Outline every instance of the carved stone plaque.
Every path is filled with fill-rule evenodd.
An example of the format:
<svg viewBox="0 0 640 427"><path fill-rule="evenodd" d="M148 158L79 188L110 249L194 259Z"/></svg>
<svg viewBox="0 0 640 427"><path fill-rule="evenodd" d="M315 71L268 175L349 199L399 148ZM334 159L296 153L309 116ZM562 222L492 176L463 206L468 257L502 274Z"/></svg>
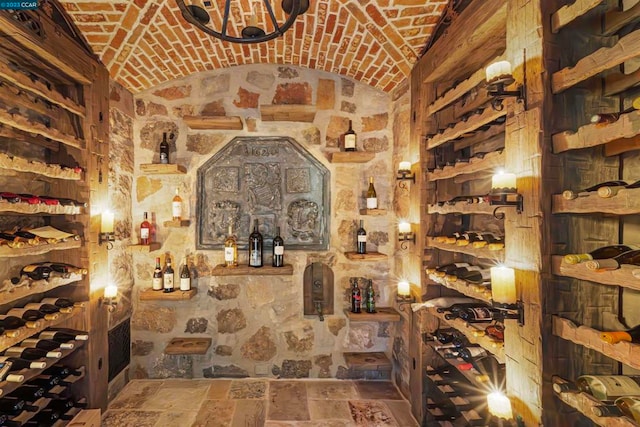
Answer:
<svg viewBox="0 0 640 427"><path fill-rule="evenodd" d="M197 249L222 249L230 224L237 238L239 247L246 249L255 218L259 223L259 227L264 239L264 249L267 254L278 225L287 250L323 250L328 248L330 207L329 171L316 159L293 139L286 137L236 137L198 169Z"/></svg>

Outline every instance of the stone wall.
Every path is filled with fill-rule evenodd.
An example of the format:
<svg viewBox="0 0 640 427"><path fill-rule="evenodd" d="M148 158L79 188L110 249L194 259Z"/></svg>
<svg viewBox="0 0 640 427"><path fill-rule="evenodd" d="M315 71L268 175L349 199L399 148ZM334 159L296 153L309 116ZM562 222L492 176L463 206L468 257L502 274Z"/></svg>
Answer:
<svg viewBox="0 0 640 427"><path fill-rule="evenodd" d="M135 245L143 212L149 212L157 224L156 239L163 247L154 253L133 252L132 376L142 378L222 376L348 377L342 353L384 351L390 356L395 324L349 323L342 311L349 306L348 277L365 277L373 279L380 307L395 304L396 280L394 266L396 259L395 170L398 164L393 158L395 102L409 103L406 96L397 101L387 94L339 75L297 67L270 65L249 65L200 73L150 89L135 96L135 118L133 123L134 171L131 241ZM222 251L195 251L196 170L235 136L291 136L330 170L331 206L329 251L287 251L284 260L294 266L293 276L211 276L212 267L223 262ZM150 287L155 256L164 257L167 252L179 263L186 253L193 259L193 286L199 289L192 300L175 302L138 301L138 292ZM327 315L322 322L316 317L303 315L303 273L306 265L320 260L333 268L335 290L334 315ZM338 151L339 136L347 130L350 118L358 135L358 149L375 153L375 158L366 164L331 164L328 153ZM261 121L260 104L309 104L317 107L314 123ZM158 162L158 148L163 132L173 133L170 160L186 167L187 175L147 175L140 173L139 164ZM241 131L190 130L182 119L183 115L225 115L242 117L244 127ZM207 354L200 356L168 356L162 351L170 339L177 336L212 337L212 345ZM355 230L361 217L369 234L367 248L389 254L388 262L354 262L346 259L343 252L355 250ZM183 209L192 225L182 228L163 228L163 222L170 219L171 199L177 186L185 202ZM389 210L385 216L360 216L369 175L374 177L380 208ZM240 263L247 263L247 251L240 251Z"/></svg>

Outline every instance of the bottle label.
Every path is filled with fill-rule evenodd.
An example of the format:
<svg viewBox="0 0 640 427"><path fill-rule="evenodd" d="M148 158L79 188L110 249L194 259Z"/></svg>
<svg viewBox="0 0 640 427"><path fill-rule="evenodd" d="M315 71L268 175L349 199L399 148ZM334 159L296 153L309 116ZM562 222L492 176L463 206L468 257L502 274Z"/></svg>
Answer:
<svg viewBox="0 0 640 427"><path fill-rule="evenodd" d="M191 289L191 279L189 278L181 278L180 281L180 290L183 291L187 291Z"/></svg>
<svg viewBox="0 0 640 427"><path fill-rule="evenodd" d="M141 228L140 231L140 235L141 239L148 239L149 237L149 228Z"/></svg>
<svg viewBox="0 0 640 427"><path fill-rule="evenodd" d="M169 289L173 288L174 286L174 279L173 274L165 274L164 277L164 288Z"/></svg>
<svg viewBox="0 0 640 427"><path fill-rule="evenodd" d="M344 137L344 145L345 149L355 149L356 145L356 136L353 134L346 134Z"/></svg>
<svg viewBox="0 0 640 427"><path fill-rule="evenodd" d="M152 289L155 290L161 290L163 287L163 281L161 277L160 277L155 278L154 276L152 283Z"/></svg>
<svg viewBox="0 0 640 427"><path fill-rule="evenodd" d="M377 199L378 198L367 198L366 201L366 205L367 209L377 209L377 204L378 206Z"/></svg>
<svg viewBox="0 0 640 427"><path fill-rule="evenodd" d="M233 262L234 260L234 252L235 252L233 247L225 247L224 250L224 258L225 262Z"/></svg>
<svg viewBox="0 0 640 427"><path fill-rule="evenodd" d="M492 319L492 315L491 311L487 309L482 307L477 307L479 308L470 308L470 310L473 314L475 320L490 320Z"/></svg>
<svg viewBox="0 0 640 427"><path fill-rule="evenodd" d="M274 249L274 254L277 255L283 255L284 253L284 246L275 246Z"/></svg>
<svg viewBox="0 0 640 427"><path fill-rule="evenodd" d="M251 252L250 261L250 265L253 266L260 266L262 262L261 254L260 252L256 250Z"/></svg>
<svg viewBox="0 0 640 427"><path fill-rule="evenodd" d="M182 214L182 203L177 201L173 201L172 204L172 216L175 218L181 218Z"/></svg>
<svg viewBox="0 0 640 427"><path fill-rule="evenodd" d="M164 152L160 152L160 163L163 164L168 164L168 153Z"/></svg>
<svg viewBox="0 0 640 427"><path fill-rule="evenodd" d="M640 385L630 378L623 376L608 376L588 377L587 375L586 379L594 396L595 397L601 400L609 400L616 397L640 394Z"/></svg>
<svg viewBox="0 0 640 427"><path fill-rule="evenodd" d="M362 243L366 243L367 239L366 240L366 235L358 235L357 238L357 242Z"/></svg>
<svg viewBox="0 0 640 427"><path fill-rule="evenodd" d="M24 266L22 270L27 273L35 271L38 267L37 265L26 265L28 266Z"/></svg>

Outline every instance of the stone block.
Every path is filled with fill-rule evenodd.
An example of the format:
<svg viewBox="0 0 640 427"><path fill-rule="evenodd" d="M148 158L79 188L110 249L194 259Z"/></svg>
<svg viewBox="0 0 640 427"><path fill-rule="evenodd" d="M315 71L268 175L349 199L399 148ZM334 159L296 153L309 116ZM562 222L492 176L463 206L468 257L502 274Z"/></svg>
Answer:
<svg viewBox="0 0 640 427"><path fill-rule="evenodd" d="M312 364L310 360L284 360L281 368L274 367L272 371L273 374L278 376L281 378L308 378L309 374Z"/></svg>
<svg viewBox="0 0 640 427"><path fill-rule="evenodd" d="M302 134L303 138L308 145L320 145L321 143L321 137L320 130L314 126L314 127L309 128L304 130Z"/></svg>
<svg viewBox="0 0 640 427"><path fill-rule="evenodd" d="M385 136L380 138L377 137L364 139L362 143L364 151L371 152L381 152L389 150L389 139Z"/></svg>
<svg viewBox="0 0 640 427"><path fill-rule="evenodd" d="M278 68L278 77L284 79L291 79L295 78L299 76L298 70L296 68L283 66Z"/></svg>
<svg viewBox="0 0 640 427"><path fill-rule="evenodd" d="M186 325L185 332L190 333L204 333L207 331L208 321L206 318L201 317L199 318L192 318L188 320Z"/></svg>
<svg viewBox="0 0 640 427"><path fill-rule="evenodd" d="M327 324L329 331L335 336L337 336L341 329L342 330L346 325L346 319L341 317L332 317L328 319Z"/></svg>
<svg viewBox="0 0 640 427"><path fill-rule="evenodd" d="M226 300L235 299L239 297L240 291L240 286L236 284L225 284L221 285L215 285L211 287L208 292L208 295L218 300Z"/></svg>
<svg viewBox="0 0 640 427"><path fill-rule="evenodd" d="M230 85L230 74L222 74L209 77L202 79L201 84L201 93L206 96L220 93L229 91Z"/></svg>
<svg viewBox="0 0 640 427"><path fill-rule="evenodd" d="M131 326L133 330L143 330L161 333L167 333L173 330L177 322L175 309L169 307L153 306L148 306L144 308L138 307L133 314Z"/></svg>
<svg viewBox="0 0 640 427"><path fill-rule="evenodd" d="M367 132L381 130L386 129L388 122L388 113L383 113L381 114L377 114L372 116L364 117L362 119L362 131Z"/></svg>
<svg viewBox="0 0 640 427"><path fill-rule="evenodd" d="M147 105L148 116L160 115L164 115L164 116L168 115L168 112L166 106L152 102L148 102L150 103Z"/></svg>
<svg viewBox="0 0 640 427"><path fill-rule="evenodd" d="M387 232L377 231L373 231L369 233L368 232L367 240L373 244L377 246L386 245L389 241L389 237Z"/></svg>
<svg viewBox="0 0 640 427"><path fill-rule="evenodd" d="M315 365L320 368L318 375L319 378L330 378L331 376L330 368L333 363L332 357L331 353L326 355L321 355L315 356L313 361Z"/></svg>
<svg viewBox="0 0 640 427"><path fill-rule="evenodd" d="M185 85L183 86L176 86L160 89L153 92L153 95L163 98L167 100L173 100L185 98L189 97L191 94L191 85Z"/></svg>
<svg viewBox="0 0 640 427"><path fill-rule="evenodd" d="M259 104L259 99L260 95L257 93L249 91L239 86L237 94L237 98L233 102L236 107L248 109L249 108L258 108Z"/></svg>
<svg viewBox="0 0 640 427"><path fill-rule="evenodd" d="M323 79L319 79L318 84L316 100L316 108L319 110L333 110L335 105L335 83L333 80Z"/></svg>
<svg viewBox="0 0 640 427"><path fill-rule="evenodd" d="M203 369L203 376L206 378L246 378L250 376L247 371L234 365L214 365L210 367Z"/></svg>
<svg viewBox="0 0 640 427"><path fill-rule="evenodd" d="M355 89L355 85L354 81L345 78L341 78L341 92L342 96L347 97L353 97L354 95Z"/></svg>
<svg viewBox="0 0 640 427"><path fill-rule="evenodd" d="M233 348L231 346L223 345L217 345L215 349L215 353L216 355L225 356L231 356L233 352Z"/></svg>
<svg viewBox="0 0 640 427"><path fill-rule="evenodd" d="M223 104L222 100L218 100L210 102L204 105L200 113L201 115L206 116L222 116L226 115L226 111Z"/></svg>
<svg viewBox="0 0 640 427"><path fill-rule="evenodd" d="M146 114L146 105L144 101L139 99L138 98L135 102L135 112L137 116L145 116Z"/></svg>
<svg viewBox="0 0 640 427"><path fill-rule="evenodd" d="M172 113L177 117L181 118L185 116L194 115L194 106L189 104L183 104L183 105L172 107Z"/></svg>
<svg viewBox="0 0 640 427"><path fill-rule="evenodd" d="M169 355L161 354L154 362L150 376L152 378L193 378L193 361L191 355Z"/></svg>
<svg viewBox="0 0 640 427"><path fill-rule="evenodd" d="M271 104L294 104L311 105L312 101L312 89L309 83L306 82L302 83L286 83L280 84L276 87L276 91Z"/></svg>
<svg viewBox="0 0 640 427"><path fill-rule="evenodd" d="M348 113L355 114L357 111L357 107L355 103L350 102L346 101L342 101L340 110Z"/></svg>
<svg viewBox="0 0 640 427"><path fill-rule="evenodd" d="M222 310L218 313L216 317L218 325L218 333L234 333L247 327L247 322L244 314L241 309L236 308L234 309Z"/></svg>
<svg viewBox="0 0 640 427"><path fill-rule="evenodd" d="M241 350L243 357L256 361L267 361L274 357L277 352L277 347L271 336L271 329L265 326L263 326L242 345Z"/></svg>
<svg viewBox="0 0 640 427"><path fill-rule="evenodd" d="M217 146L221 144L225 141L225 136L218 134L188 134L187 137L186 147L188 152L193 152L202 155L208 154L214 151Z"/></svg>
<svg viewBox="0 0 640 427"><path fill-rule="evenodd" d="M151 353L154 347L154 343L151 341L135 340L132 342L131 353L132 356L145 356Z"/></svg>
<svg viewBox="0 0 640 427"><path fill-rule="evenodd" d="M267 73L263 73L256 71L252 71L247 74L246 81L251 84L261 89L267 90L272 87L275 81L275 77L271 74Z"/></svg>
<svg viewBox="0 0 640 427"><path fill-rule="evenodd" d="M314 337L315 337L313 329L311 326L305 326L302 331L286 331L284 335L288 350L298 353L304 353L308 352L312 350L314 345Z"/></svg>

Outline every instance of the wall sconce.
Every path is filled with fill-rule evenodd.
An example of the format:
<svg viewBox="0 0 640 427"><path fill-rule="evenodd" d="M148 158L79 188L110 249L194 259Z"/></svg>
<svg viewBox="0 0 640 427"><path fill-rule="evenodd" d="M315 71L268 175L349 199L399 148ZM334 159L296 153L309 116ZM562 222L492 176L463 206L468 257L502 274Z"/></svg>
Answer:
<svg viewBox="0 0 640 427"><path fill-rule="evenodd" d="M101 304L107 307L108 312L113 312L117 305L117 300L118 290L117 286L113 284L109 284L104 288L104 292L103 296L101 300Z"/></svg>
<svg viewBox="0 0 640 427"><path fill-rule="evenodd" d="M401 243L400 247L404 250L408 249L407 242L412 242L415 244L416 237L414 232L412 232L412 226L409 222L405 221L401 221L398 225L399 235L398 239Z"/></svg>
<svg viewBox="0 0 640 427"><path fill-rule="evenodd" d="M505 266L499 266L490 268L491 276L491 283L492 303L493 307L505 311L504 319L517 319L520 326L524 325L524 305L522 301L517 298L515 279L515 270Z"/></svg>
<svg viewBox="0 0 640 427"><path fill-rule="evenodd" d="M519 85L515 91L509 91L505 90L505 86L509 86L515 82L513 76L510 62L506 61L499 61L486 66L486 77L488 94L494 98L491 104L495 110L500 111L504 108L502 102L504 98L511 97L516 97L517 102L522 102L526 110L526 103L525 84Z"/></svg>
<svg viewBox="0 0 640 427"><path fill-rule="evenodd" d="M99 245L102 245L103 242L106 242L106 249L109 250L113 248L113 242L115 241L114 226L114 213L106 209L101 215L101 226L99 236Z"/></svg>
<svg viewBox="0 0 640 427"><path fill-rule="evenodd" d="M501 418L508 420L513 419L513 413L510 400L505 394L500 391L493 391L487 395L487 404L488 410L490 414L496 417Z"/></svg>
<svg viewBox="0 0 640 427"><path fill-rule="evenodd" d="M516 175L511 173L505 173L504 171L500 171L492 176L491 190L489 197L490 205L499 206L493 211L493 216L498 219L504 219L504 213L498 214L498 210L500 207L511 206L515 206L518 214L522 213L523 207L523 196L517 192L516 181Z"/></svg>
<svg viewBox="0 0 640 427"><path fill-rule="evenodd" d="M411 181L415 184L415 174L411 170L411 162L407 161L401 161L399 164L399 168L397 174L397 180L400 181L398 185L400 189L409 189L404 181Z"/></svg>
<svg viewBox="0 0 640 427"><path fill-rule="evenodd" d="M411 286L409 282L404 280L398 282L397 289L396 301L400 304L413 303L416 301L414 296L411 295Z"/></svg>

